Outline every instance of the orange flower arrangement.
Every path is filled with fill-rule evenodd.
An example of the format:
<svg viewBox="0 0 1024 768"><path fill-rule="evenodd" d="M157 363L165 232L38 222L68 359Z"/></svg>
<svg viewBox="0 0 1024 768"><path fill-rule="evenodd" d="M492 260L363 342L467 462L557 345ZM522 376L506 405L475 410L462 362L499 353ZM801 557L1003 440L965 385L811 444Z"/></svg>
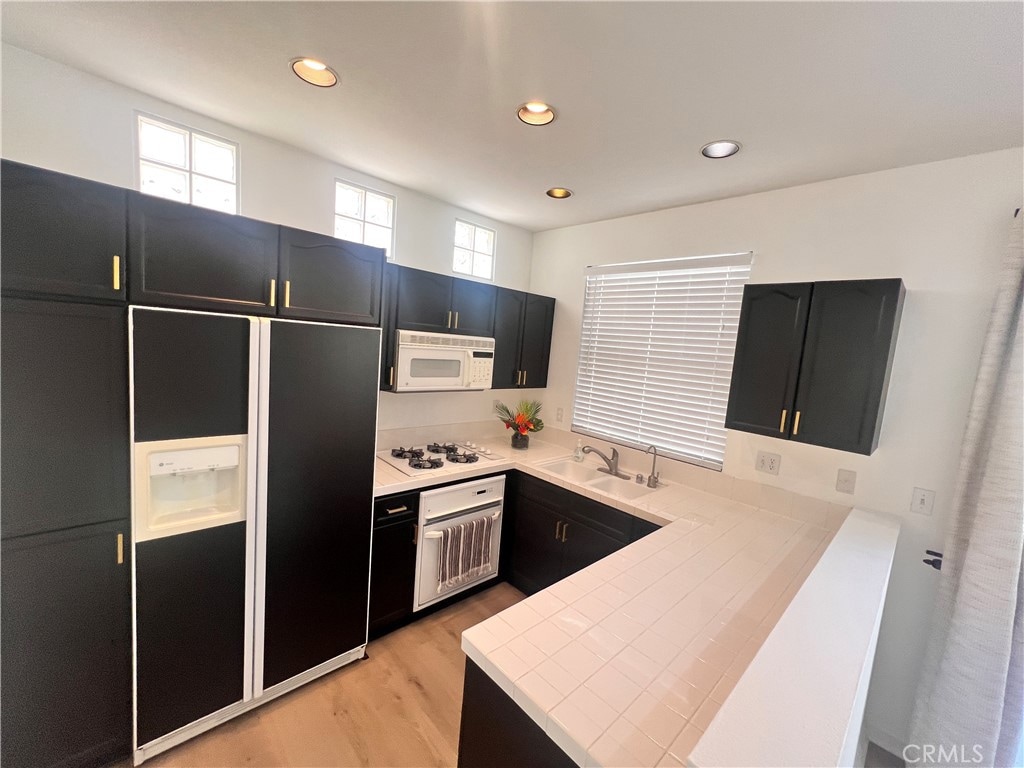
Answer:
<svg viewBox="0 0 1024 768"><path fill-rule="evenodd" d="M524 436L530 432L538 432L543 429L543 422L538 416L542 406L539 401L524 401L518 403L514 412L500 402L495 405L495 411L499 418L505 425L507 429L513 429Z"/></svg>

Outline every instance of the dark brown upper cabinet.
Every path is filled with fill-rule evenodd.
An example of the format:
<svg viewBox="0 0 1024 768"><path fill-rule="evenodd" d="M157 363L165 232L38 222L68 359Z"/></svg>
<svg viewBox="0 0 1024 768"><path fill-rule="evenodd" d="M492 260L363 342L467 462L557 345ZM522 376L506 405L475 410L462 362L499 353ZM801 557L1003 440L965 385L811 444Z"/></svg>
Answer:
<svg viewBox="0 0 1024 768"><path fill-rule="evenodd" d="M905 292L901 279L888 279L745 286L725 427L868 455L877 447Z"/></svg>
<svg viewBox="0 0 1024 768"><path fill-rule="evenodd" d="M4 290L49 296L65 296L91 300L124 302L125 298L126 256L126 190L55 172L4 160L0 172L2 211L0 222L3 256L0 266Z"/></svg>
<svg viewBox="0 0 1024 768"><path fill-rule="evenodd" d="M380 325L383 274L386 257L384 249L345 241L322 235L281 226L279 260L279 315L283 317L330 320L341 323Z"/></svg>
<svg viewBox="0 0 1024 768"><path fill-rule="evenodd" d="M507 289L498 288L495 316L495 358L492 388L544 388L547 384L547 378L555 299Z"/></svg>
<svg viewBox="0 0 1024 768"><path fill-rule="evenodd" d="M497 288L491 285L401 266L397 279L395 320L397 329L491 337L494 332L494 319Z"/></svg>
<svg viewBox="0 0 1024 768"><path fill-rule="evenodd" d="M276 315L276 306L283 297L278 281L278 226L130 191L128 205L130 276L129 298L132 303L264 315Z"/></svg>

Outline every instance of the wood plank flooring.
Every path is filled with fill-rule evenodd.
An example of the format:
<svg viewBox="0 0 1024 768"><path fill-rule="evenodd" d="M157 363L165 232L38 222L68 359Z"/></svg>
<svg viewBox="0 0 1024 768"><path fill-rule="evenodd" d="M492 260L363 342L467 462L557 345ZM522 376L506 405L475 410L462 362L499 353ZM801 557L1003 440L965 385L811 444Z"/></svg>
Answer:
<svg viewBox="0 0 1024 768"><path fill-rule="evenodd" d="M144 763L145 768L223 768L238 766L310 766L442 767L456 765L465 658L460 646L462 631L523 599L523 595L505 582L368 644L368 659L356 662L252 711Z"/></svg>

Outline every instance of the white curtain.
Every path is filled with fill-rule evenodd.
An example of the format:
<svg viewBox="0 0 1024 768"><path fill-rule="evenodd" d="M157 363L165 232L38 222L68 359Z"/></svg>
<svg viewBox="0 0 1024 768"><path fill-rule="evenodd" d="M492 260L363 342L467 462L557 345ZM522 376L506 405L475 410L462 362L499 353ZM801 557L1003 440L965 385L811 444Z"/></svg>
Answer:
<svg viewBox="0 0 1024 768"><path fill-rule="evenodd" d="M939 593L912 722L909 757L933 764L1019 766L1024 705L1024 578L1021 565L1024 546L1024 386L1022 380L1021 312L1024 284L1024 251L1022 247L1022 214L1015 217L990 320L964 438L953 509L953 522L945 546Z"/></svg>

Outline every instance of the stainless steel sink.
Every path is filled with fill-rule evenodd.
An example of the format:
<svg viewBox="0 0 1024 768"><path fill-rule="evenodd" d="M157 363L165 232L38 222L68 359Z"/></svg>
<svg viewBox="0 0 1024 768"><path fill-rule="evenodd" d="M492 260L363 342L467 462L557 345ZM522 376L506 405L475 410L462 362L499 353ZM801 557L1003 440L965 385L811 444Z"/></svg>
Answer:
<svg viewBox="0 0 1024 768"><path fill-rule="evenodd" d="M625 499L636 499L658 490L648 487L644 484L638 484L630 480L608 475L604 475L585 483L588 487L615 495Z"/></svg>
<svg viewBox="0 0 1024 768"><path fill-rule="evenodd" d="M570 458L566 458L538 464L538 468L545 470L565 479L577 483L586 484L590 481L601 478L602 474L593 465L577 462Z"/></svg>

